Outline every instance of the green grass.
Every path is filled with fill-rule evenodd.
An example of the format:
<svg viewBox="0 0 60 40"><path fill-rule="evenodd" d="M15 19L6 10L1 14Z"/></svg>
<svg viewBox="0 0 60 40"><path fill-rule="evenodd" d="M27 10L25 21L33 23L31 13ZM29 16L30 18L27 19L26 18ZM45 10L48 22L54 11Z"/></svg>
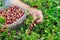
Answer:
<svg viewBox="0 0 60 40"><path fill-rule="evenodd" d="M27 40L39 40L37 39L41 40L39 39L44 40L60 40L60 0L47 0L49 1L45 0L37 0L39 1L35 0L21 0L23 1L32 7L34 6L38 6L37 10L38 8L38 10L42 10L44 16L44 20L43 23L39 24L38 23L32 31L31 35L29 35L27 34L29 26L31 23L32 18L31 20L31 18L33 17L29 16L28 17L24 23L21 27L22 28L17 29L21 32L18 36L16 33L17 32L13 30L11 33L12 33L12 35L8 37L7 33L8 31L7 29L6 31L2 33L0 31L0 40L2 40L3 36L4 38L4 40L14 40L16 38L16 40L22 40L20 39ZM16 37L14 37L15 35ZM27 21L27 19L28 19L28 20ZM28 25L27 26L27 24L28 24Z"/></svg>

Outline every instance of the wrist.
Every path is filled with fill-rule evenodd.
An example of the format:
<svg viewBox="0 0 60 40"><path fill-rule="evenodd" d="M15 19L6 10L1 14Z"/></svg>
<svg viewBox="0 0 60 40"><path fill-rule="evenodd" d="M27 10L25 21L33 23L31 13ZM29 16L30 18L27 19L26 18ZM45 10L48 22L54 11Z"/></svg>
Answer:
<svg viewBox="0 0 60 40"><path fill-rule="evenodd" d="M30 6L26 4L21 1L19 1L20 5L21 6L22 6L28 10L30 9Z"/></svg>

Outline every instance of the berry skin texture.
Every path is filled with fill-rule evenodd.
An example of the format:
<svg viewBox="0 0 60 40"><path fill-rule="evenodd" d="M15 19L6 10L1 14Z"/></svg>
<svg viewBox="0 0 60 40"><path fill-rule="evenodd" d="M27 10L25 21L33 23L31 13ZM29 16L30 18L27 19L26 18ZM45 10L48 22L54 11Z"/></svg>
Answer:
<svg viewBox="0 0 60 40"><path fill-rule="evenodd" d="M20 9L20 8L16 6L13 6L9 8L4 10L0 10L0 16L3 16L5 19L5 24L9 24L7 25L14 23L15 22L24 15L24 11ZM4 29L1 30L4 31Z"/></svg>

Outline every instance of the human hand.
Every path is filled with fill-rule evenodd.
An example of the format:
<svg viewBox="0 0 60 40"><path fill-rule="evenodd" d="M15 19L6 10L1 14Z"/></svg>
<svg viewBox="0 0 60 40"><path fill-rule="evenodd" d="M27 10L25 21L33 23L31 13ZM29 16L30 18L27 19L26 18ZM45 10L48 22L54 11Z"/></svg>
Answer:
<svg viewBox="0 0 60 40"><path fill-rule="evenodd" d="M36 23L40 23L43 22L43 15L41 10L38 10L34 8L29 8L31 7L22 2L18 0L17 1L15 0L11 0L11 1L13 4L25 7L30 13L33 17L36 22ZM38 18L37 19L37 17L38 17Z"/></svg>
<svg viewBox="0 0 60 40"><path fill-rule="evenodd" d="M43 22L43 15L41 10L38 10L34 8L30 8L29 11L31 16L32 15L33 16L35 23L39 23Z"/></svg>

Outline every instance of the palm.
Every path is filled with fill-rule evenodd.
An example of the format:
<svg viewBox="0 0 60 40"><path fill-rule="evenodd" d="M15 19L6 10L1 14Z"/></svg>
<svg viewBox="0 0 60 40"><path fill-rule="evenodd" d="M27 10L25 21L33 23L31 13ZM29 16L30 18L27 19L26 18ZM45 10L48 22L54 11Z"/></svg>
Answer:
<svg viewBox="0 0 60 40"><path fill-rule="evenodd" d="M38 10L34 8L31 8L29 11L32 16L33 16L34 20L38 19L37 20L37 23L41 23L43 20L43 16L41 10Z"/></svg>

